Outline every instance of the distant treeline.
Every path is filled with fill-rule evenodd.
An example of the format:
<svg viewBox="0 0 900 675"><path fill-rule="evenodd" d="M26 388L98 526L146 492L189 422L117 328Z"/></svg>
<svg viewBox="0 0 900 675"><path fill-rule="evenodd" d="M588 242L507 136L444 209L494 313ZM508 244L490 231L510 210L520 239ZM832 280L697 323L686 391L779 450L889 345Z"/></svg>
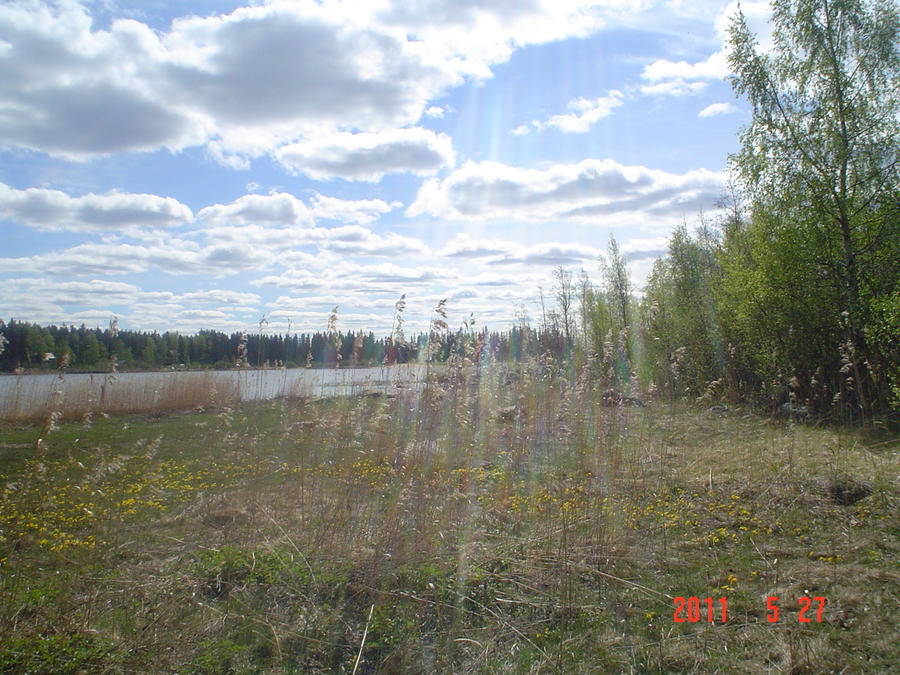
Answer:
<svg viewBox="0 0 900 675"><path fill-rule="evenodd" d="M71 371L146 370L177 368L223 369L239 367L308 367L363 366L413 362L426 359L428 336L419 335L407 340L399 336L376 337L372 332L321 332L286 335L272 334L225 333L213 330L202 330L192 336L169 331L164 333L68 326L43 326L33 323L11 320L7 324L0 320L0 335L6 344L0 356L0 371L66 369ZM506 333L464 331L454 334L446 332L434 337L428 360L442 363L455 351L463 357L467 348L500 360L520 357L521 329L516 327ZM536 355L538 346L535 342L530 351ZM563 345L557 340L557 352Z"/></svg>

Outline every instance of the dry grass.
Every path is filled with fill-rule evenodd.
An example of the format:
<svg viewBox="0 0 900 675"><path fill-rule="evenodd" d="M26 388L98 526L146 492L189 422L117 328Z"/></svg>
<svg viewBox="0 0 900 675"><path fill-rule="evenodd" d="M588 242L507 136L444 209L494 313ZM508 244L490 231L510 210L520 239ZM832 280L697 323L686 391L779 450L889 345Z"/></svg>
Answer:
<svg viewBox="0 0 900 675"><path fill-rule="evenodd" d="M194 414L98 419L91 425L64 423L47 435L40 457L31 448L37 428L6 426L0 433L2 463L0 622L0 668L13 671L318 672L871 672L888 670L898 660L896 619L900 603L897 508L900 441L896 437L866 438L854 432L770 422L737 410L724 416L658 403L643 408L607 407L584 374L555 374L549 364L528 363L513 371L490 364L437 371L423 391L314 401L278 401ZM674 623L674 597L728 598L728 623ZM822 623L799 623L797 602L802 595L827 597ZM836 498L835 485L866 485L870 493L852 501ZM780 622L766 621L766 597L779 596Z"/></svg>

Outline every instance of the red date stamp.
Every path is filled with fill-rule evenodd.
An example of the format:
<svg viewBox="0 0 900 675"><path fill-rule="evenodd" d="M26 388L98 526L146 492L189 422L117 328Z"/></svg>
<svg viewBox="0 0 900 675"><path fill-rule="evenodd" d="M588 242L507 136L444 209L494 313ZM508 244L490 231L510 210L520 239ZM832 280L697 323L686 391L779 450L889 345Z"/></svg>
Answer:
<svg viewBox="0 0 900 675"><path fill-rule="evenodd" d="M679 623L689 622L694 623L701 621L701 617L704 613L701 609L705 609L705 620L711 623L716 621L716 616L723 623L727 622L727 598L723 597L716 601L710 597L703 599L693 596L686 598L679 596L674 599L675 605L674 622Z"/></svg>
<svg viewBox="0 0 900 675"><path fill-rule="evenodd" d="M678 623L717 622L726 623L728 619L727 597L715 599L711 597L701 598L695 596L687 597L679 596L674 598L674 622ZM821 623L823 611L826 605L826 597L818 596L801 596L797 602L798 613L797 618L799 623ZM766 603L766 618L769 623L777 623L780 617L779 596L768 596Z"/></svg>

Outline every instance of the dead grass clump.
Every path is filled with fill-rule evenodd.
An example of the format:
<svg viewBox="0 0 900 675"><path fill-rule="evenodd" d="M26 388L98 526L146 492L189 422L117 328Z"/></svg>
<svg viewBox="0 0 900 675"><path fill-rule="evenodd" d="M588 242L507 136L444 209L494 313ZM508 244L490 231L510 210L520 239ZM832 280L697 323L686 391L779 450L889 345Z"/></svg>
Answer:
<svg viewBox="0 0 900 675"><path fill-rule="evenodd" d="M845 506L850 506L871 495L873 490L872 484L867 481L861 481L848 478L831 480L828 486L828 494L831 500L840 505Z"/></svg>

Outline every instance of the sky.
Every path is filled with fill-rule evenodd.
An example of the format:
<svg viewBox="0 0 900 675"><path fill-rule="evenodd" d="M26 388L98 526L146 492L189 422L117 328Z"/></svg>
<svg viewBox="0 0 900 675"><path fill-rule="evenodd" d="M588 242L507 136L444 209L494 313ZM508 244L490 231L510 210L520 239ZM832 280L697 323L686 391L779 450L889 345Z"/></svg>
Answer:
<svg viewBox="0 0 900 675"><path fill-rule="evenodd" d="M117 325L137 330L324 331L336 305L339 329L390 333L397 299L406 295L405 330L426 330L437 302L445 298L451 329L473 315L478 325L500 330L521 319L540 321L540 289L550 297L557 266L600 282L600 257L615 236L638 292L675 227L712 215L727 190L728 154L738 150L740 129L751 121L748 104L735 96L727 78L727 29L738 3L707 0L406 0L347 0L244 2L149 0L144 2L8 0L0 4L0 318L51 324ZM767 3L742 2L740 7L759 36L767 33Z"/></svg>

